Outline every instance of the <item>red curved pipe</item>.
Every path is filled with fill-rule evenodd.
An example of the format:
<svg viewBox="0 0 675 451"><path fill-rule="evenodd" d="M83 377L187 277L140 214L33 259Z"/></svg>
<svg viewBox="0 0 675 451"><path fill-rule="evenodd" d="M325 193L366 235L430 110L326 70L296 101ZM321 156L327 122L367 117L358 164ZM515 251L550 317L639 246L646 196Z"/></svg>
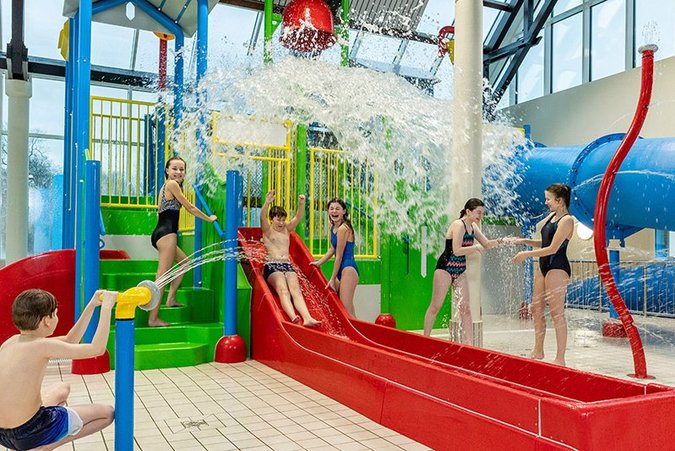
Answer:
<svg viewBox="0 0 675 451"><path fill-rule="evenodd" d="M447 25L443 27L439 30L438 37L438 44L439 56L443 57L447 51L447 47L444 40L446 35L453 34L454 36L455 30L454 26Z"/></svg>
<svg viewBox="0 0 675 451"><path fill-rule="evenodd" d="M620 294L612 275L608 259L606 244L606 215L611 189L620 166L637 138L647 114L652 91L654 46L647 46L641 50L642 54L641 90L637 108L632 122L620 145L608 166L599 188L594 217L594 241L595 253L601 280L612 304L616 311L628 336L633 356L635 371L634 376L638 378L648 378L644 350L639 333L634 325L633 320Z"/></svg>

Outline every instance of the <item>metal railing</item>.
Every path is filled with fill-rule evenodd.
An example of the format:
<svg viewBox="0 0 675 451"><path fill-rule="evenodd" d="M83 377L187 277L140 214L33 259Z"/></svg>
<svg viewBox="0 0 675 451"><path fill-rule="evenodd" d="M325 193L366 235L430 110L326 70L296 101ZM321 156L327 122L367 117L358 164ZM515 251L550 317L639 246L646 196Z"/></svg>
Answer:
<svg viewBox="0 0 675 451"><path fill-rule="evenodd" d="M329 223L326 211L328 201L333 198L341 198L346 202L355 234L355 257L360 258L378 258L378 235L376 217L372 207L366 201L366 195L376 191L376 182L375 178L367 165L359 165L348 162L343 156L345 151L341 150L309 147L308 152L309 156L309 251L315 256L323 255L329 249Z"/></svg>
<svg viewBox="0 0 675 451"><path fill-rule="evenodd" d="M166 149L160 147L158 136L159 120L155 112L156 104L148 102L92 96L90 100L90 159L101 161L101 195L103 199L102 206L130 208L145 208L156 205L155 197L163 181L158 176L157 167L163 160Z"/></svg>
<svg viewBox="0 0 675 451"><path fill-rule="evenodd" d="M631 312L647 316L675 316L675 260L633 261L623 261L618 265L619 276L617 285L628 308ZM574 307L607 311L609 307L609 302L598 276L597 262L590 260L571 261L572 273L567 294L567 305Z"/></svg>

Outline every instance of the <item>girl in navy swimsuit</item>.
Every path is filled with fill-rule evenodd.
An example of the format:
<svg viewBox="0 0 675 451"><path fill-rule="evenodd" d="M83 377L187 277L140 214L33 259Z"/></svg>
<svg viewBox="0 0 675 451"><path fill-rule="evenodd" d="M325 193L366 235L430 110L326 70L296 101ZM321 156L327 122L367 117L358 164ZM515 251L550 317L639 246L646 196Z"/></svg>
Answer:
<svg viewBox="0 0 675 451"><path fill-rule="evenodd" d="M446 240L445 249L439 258L434 272L433 281L432 298L424 319L424 335L430 335L438 313L451 285L455 288L452 298L453 305L452 310L453 317L459 313L462 336L462 343L472 344L473 338L473 324L470 306L468 280L466 276L466 256L477 252L481 253L500 244L501 240L489 240L483 235L478 226L484 214L484 204L481 199L473 198L468 200L460 213L460 218L453 222L446 233ZM474 244L475 239L480 244Z"/></svg>
<svg viewBox="0 0 675 451"><path fill-rule="evenodd" d="M319 267L335 254L335 259L333 271L327 286L336 290L341 300L349 314L356 318L353 299L359 280L359 274L354 255L354 245L355 237L354 232L345 203L342 199L334 198L329 201L327 208L330 222L330 247L325 255L320 259L310 264Z"/></svg>
<svg viewBox="0 0 675 451"><path fill-rule="evenodd" d="M177 237L179 217L181 206L197 218L211 222L217 219L215 215L207 216L184 197L182 187L185 175L186 163L181 157L173 157L166 162L165 169L165 183L160 191L158 205L158 223L151 236L151 243L159 251L159 257L157 273L157 279L172 267L173 263L186 264L186 254L177 246ZM182 274L171 282L166 304L169 307L181 307L174 298L182 280ZM170 324L158 318L159 305L149 313L148 326L166 326ZM163 294L163 287L160 291L160 299Z"/></svg>
<svg viewBox="0 0 675 451"><path fill-rule="evenodd" d="M529 257L539 257L539 268L535 271L534 284L531 309L534 322L535 336L535 342L533 350L529 357L536 359L544 359L544 341L546 328L545 311L546 303L549 307L556 334L557 352L553 363L565 366L565 354L567 338L567 326L564 314L564 307L567 285L569 281L571 272L570 264L566 254L567 247L574 230L574 220L568 211L571 195L571 188L566 185L557 183L549 186L545 191L545 203L551 212L541 230L541 240L516 239L514 243L536 247L541 249L518 252L513 259L514 263L519 264Z"/></svg>

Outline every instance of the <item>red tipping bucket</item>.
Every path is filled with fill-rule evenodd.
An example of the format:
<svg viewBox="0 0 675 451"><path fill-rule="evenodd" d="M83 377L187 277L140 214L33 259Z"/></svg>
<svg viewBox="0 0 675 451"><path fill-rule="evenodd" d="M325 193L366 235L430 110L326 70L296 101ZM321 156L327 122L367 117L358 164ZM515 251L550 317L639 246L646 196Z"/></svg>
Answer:
<svg viewBox="0 0 675 451"><path fill-rule="evenodd" d="M322 51L332 46L337 41L334 33L332 13L323 0L294 0L286 6L283 12L282 30L280 40L282 45L292 50L303 52L311 52Z"/></svg>

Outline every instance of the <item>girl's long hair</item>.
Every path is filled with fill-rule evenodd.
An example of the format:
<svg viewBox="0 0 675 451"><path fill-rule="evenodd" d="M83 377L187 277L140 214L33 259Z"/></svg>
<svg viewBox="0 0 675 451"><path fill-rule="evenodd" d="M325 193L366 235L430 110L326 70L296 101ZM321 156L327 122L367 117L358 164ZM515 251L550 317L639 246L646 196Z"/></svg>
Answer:
<svg viewBox="0 0 675 451"><path fill-rule="evenodd" d="M343 223L346 224L351 231L354 237L355 237L355 233L351 221L349 217L349 213L347 209L346 203L342 199L338 198L332 198L327 204L327 210L329 209L331 204L333 203L337 203L344 209L345 213L343 217ZM330 221L330 216L329 219Z"/></svg>

